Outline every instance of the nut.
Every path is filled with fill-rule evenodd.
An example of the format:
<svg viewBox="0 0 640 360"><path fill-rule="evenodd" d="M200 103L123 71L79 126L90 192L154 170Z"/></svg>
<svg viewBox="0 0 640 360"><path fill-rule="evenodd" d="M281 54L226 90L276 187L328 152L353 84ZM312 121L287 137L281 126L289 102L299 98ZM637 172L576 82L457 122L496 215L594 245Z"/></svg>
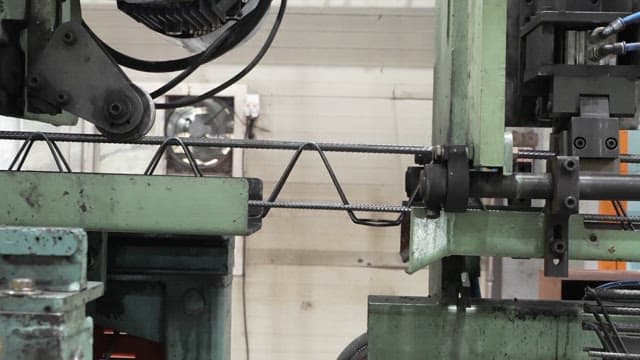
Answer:
<svg viewBox="0 0 640 360"><path fill-rule="evenodd" d="M26 296L35 295L41 292L36 288L35 281L30 278L15 278L10 281L9 286L9 290L5 291L8 295L17 296Z"/></svg>

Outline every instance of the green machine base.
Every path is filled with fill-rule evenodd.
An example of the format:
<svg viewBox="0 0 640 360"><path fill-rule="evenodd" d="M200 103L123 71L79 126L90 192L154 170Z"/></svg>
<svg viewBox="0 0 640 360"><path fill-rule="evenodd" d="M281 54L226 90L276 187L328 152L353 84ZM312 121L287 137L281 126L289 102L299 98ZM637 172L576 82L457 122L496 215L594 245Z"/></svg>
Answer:
<svg viewBox="0 0 640 360"><path fill-rule="evenodd" d="M73 360L92 359L92 342L93 320L85 315L85 305L102 295L104 289L101 283L87 281L86 275L87 261L87 237L85 231L73 229L0 227L0 360L67 359Z"/></svg>
<svg viewBox="0 0 640 360"><path fill-rule="evenodd" d="M368 332L368 360L405 360L510 359L544 360L559 359L568 360L589 359L584 347L598 347L599 341L595 334L582 329L583 312L581 303L567 302L480 300L473 302L471 307L461 311L455 306L440 305L430 298L379 297L372 295L369 299Z"/></svg>

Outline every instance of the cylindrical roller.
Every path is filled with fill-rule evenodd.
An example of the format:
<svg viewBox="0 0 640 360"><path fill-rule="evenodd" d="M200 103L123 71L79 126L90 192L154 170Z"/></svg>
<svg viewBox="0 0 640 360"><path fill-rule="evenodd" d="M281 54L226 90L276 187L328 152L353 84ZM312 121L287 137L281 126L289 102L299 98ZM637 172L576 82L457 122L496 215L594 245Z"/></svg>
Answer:
<svg viewBox="0 0 640 360"><path fill-rule="evenodd" d="M472 171L470 181L470 197L491 198L530 199L545 199L551 197L552 182L552 178L550 174L540 175L523 175L521 174L509 176L504 176L494 173L473 173Z"/></svg>
<svg viewBox="0 0 640 360"><path fill-rule="evenodd" d="M553 180L550 174L534 175L524 175L520 174L508 176L491 173L471 173L470 197L489 198L534 199L548 199L552 197ZM580 200L621 200L636 201L640 200L640 176L628 175L585 174L579 177Z"/></svg>

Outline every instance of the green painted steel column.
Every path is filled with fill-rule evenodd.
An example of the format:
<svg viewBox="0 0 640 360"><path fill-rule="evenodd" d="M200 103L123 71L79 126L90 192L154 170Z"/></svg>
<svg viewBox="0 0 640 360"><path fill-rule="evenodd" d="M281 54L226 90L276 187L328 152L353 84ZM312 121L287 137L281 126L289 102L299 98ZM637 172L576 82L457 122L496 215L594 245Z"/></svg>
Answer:
<svg viewBox="0 0 640 360"><path fill-rule="evenodd" d="M501 0L480 0L472 1L450 0L439 0L437 6L436 47L437 51L434 80L433 144L468 144L473 146L473 158L475 166L500 167L504 166L504 138L505 116L507 1Z"/></svg>

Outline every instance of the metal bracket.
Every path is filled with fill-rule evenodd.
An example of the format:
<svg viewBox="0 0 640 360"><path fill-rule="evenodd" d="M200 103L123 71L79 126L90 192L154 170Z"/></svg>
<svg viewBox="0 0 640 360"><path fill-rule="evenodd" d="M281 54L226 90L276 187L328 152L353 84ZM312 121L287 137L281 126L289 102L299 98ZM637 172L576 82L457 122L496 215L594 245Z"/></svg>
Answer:
<svg viewBox="0 0 640 360"><path fill-rule="evenodd" d="M580 163L578 157L560 156L548 161L548 170L553 176L553 198L547 201L545 211L544 242L544 276L559 277L564 277L568 276L569 248L569 220L571 215L579 213L579 200L580 196L579 181L579 171Z"/></svg>
<svg viewBox="0 0 640 360"><path fill-rule="evenodd" d="M80 23L73 21L61 25L56 29L51 38L30 69L27 78L29 110L33 112L54 114L66 110L95 124L101 132L111 138L124 139L138 138L146 134L153 124L155 116L153 102L147 94L132 83L120 68L100 47L92 34Z"/></svg>

